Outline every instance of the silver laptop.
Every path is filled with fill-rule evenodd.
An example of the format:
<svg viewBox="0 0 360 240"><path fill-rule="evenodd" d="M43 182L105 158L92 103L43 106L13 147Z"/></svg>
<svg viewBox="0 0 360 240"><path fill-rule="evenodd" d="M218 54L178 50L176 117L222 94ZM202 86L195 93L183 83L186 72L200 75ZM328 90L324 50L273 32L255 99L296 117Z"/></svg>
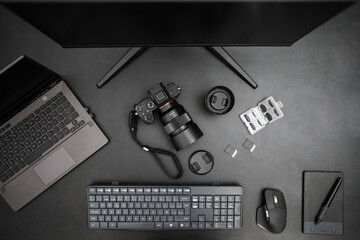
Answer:
<svg viewBox="0 0 360 240"><path fill-rule="evenodd" d="M0 193L14 211L18 210L29 202L106 144L108 140L99 128L90 115L67 86L60 76L26 56L22 56L0 72Z"/></svg>

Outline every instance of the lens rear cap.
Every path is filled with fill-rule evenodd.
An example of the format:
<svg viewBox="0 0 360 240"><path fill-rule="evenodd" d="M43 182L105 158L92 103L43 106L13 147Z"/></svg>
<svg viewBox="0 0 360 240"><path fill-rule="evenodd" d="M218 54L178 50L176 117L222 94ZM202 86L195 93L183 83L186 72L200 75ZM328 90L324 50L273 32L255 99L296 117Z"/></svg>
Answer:
<svg viewBox="0 0 360 240"><path fill-rule="evenodd" d="M208 152L203 150L200 150L195 152L190 156L189 161L189 167L192 172L199 175L204 175L208 173L212 170L214 163L214 159L212 155Z"/></svg>
<svg viewBox="0 0 360 240"><path fill-rule="evenodd" d="M206 108L212 113L219 114L224 114L228 112L233 108L234 104L235 101L234 96L230 89L226 87L222 86L218 86L210 90L206 97L205 102Z"/></svg>

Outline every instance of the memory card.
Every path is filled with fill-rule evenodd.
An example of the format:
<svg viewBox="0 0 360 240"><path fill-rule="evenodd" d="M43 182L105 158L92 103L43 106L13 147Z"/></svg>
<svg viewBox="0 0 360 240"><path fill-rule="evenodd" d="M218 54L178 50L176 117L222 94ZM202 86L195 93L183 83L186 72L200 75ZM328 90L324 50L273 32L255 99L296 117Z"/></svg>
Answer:
<svg viewBox="0 0 360 240"><path fill-rule="evenodd" d="M224 151L226 153L230 156L234 158L236 155L238 151L236 148L230 145L228 145Z"/></svg>
<svg viewBox="0 0 360 240"><path fill-rule="evenodd" d="M248 139L247 138L243 145L243 147L250 151L251 152L253 152L256 146L255 144Z"/></svg>

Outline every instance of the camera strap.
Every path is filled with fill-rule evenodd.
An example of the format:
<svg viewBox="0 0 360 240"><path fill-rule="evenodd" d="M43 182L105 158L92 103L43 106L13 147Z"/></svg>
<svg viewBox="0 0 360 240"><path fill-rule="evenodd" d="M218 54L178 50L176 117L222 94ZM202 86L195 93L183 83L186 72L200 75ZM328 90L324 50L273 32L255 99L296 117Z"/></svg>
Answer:
<svg viewBox="0 0 360 240"><path fill-rule="evenodd" d="M130 132L133 138L143 149L143 150L151 153L161 168L166 174L168 176L171 178L177 179L181 177L183 172L183 169L180 162L175 154L172 152L161 149L155 148L153 148L147 145L144 145L138 140L137 135L137 129L138 121L139 117L135 114L135 111L131 111L129 117L129 124ZM173 176L165 166L159 155L165 155L170 156L173 160L176 167L179 173L175 176Z"/></svg>

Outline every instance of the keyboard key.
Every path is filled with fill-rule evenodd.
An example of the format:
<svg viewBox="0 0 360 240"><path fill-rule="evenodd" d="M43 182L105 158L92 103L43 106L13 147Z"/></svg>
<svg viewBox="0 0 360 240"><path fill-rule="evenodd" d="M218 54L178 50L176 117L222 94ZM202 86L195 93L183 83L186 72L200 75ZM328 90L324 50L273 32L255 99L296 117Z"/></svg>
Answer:
<svg viewBox="0 0 360 240"><path fill-rule="evenodd" d="M53 119L51 122L52 125L55 126L59 123L57 119Z"/></svg>
<svg viewBox="0 0 360 240"><path fill-rule="evenodd" d="M183 188L183 194L190 194L191 192L190 188Z"/></svg>
<svg viewBox="0 0 360 240"><path fill-rule="evenodd" d="M12 170L16 173L21 170L20 169L17 165L16 165L12 167Z"/></svg>
<svg viewBox="0 0 360 240"><path fill-rule="evenodd" d="M50 109L53 110L55 110L57 107L58 106L54 103L50 105Z"/></svg>
<svg viewBox="0 0 360 240"><path fill-rule="evenodd" d="M176 194L182 194L182 188L176 188L175 191Z"/></svg>
<svg viewBox="0 0 360 240"><path fill-rule="evenodd" d="M100 215L100 209L90 209L89 211L90 215Z"/></svg>
<svg viewBox="0 0 360 240"><path fill-rule="evenodd" d="M180 230L182 228L190 228L190 222L180 222L179 225Z"/></svg>
<svg viewBox="0 0 360 240"><path fill-rule="evenodd" d="M0 169L0 175L1 175L6 172L7 169L8 171L9 167L6 163L5 165L1 166Z"/></svg>
<svg viewBox="0 0 360 240"><path fill-rule="evenodd" d="M0 160L0 167L2 164L6 164L9 160L10 159L6 156L3 156Z"/></svg>
<svg viewBox="0 0 360 240"><path fill-rule="evenodd" d="M214 228L226 228L226 222L214 222Z"/></svg>
<svg viewBox="0 0 360 240"><path fill-rule="evenodd" d="M25 151L21 151L23 152L20 152L19 156L22 158L24 158L26 155Z"/></svg>
<svg viewBox="0 0 360 240"><path fill-rule="evenodd" d="M70 116L65 119L64 122L66 125L68 124L78 117L80 115L76 112L73 112Z"/></svg>
<svg viewBox="0 0 360 240"><path fill-rule="evenodd" d="M65 127L65 124L62 122L61 121L58 125L59 128L62 129Z"/></svg>
<svg viewBox="0 0 360 240"><path fill-rule="evenodd" d="M67 100L65 96L62 96L61 98L56 101L56 104L59 106L65 102Z"/></svg>
<svg viewBox="0 0 360 240"><path fill-rule="evenodd" d="M60 114L55 110L52 112L51 111L51 116L56 117Z"/></svg>
<svg viewBox="0 0 360 240"><path fill-rule="evenodd" d="M100 222L100 227L102 228L106 228L104 229L108 228L108 223L106 222Z"/></svg>
<svg viewBox="0 0 360 240"><path fill-rule="evenodd" d="M27 124L23 124L25 125L22 127L24 131L26 131L31 127Z"/></svg>
<svg viewBox="0 0 360 240"><path fill-rule="evenodd" d="M38 147L36 143L35 143L31 144L32 151L33 150L34 150Z"/></svg>
<svg viewBox="0 0 360 240"><path fill-rule="evenodd" d="M47 120L43 119L46 117L46 113L45 112L41 112L39 115L39 117L45 121ZM42 124L43 124L43 123L42 122Z"/></svg>
<svg viewBox="0 0 360 240"><path fill-rule="evenodd" d="M164 227L165 229L178 228L178 222L164 222Z"/></svg>
<svg viewBox="0 0 360 240"><path fill-rule="evenodd" d="M91 194L95 194L96 193L96 189L94 188L89 188L89 193Z"/></svg>
<svg viewBox="0 0 360 240"><path fill-rule="evenodd" d="M12 144L8 144L7 149L10 151L14 149L14 145Z"/></svg>
<svg viewBox="0 0 360 240"><path fill-rule="evenodd" d="M63 116L66 117L70 115L71 113L75 111L74 107L71 107L69 108L63 112ZM73 121L75 119L72 119L69 123Z"/></svg>
<svg viewBox="0 0 360 240"><path fill-rule="evenodd" d="M0 179L3 183L8 180L8 176L6 174L2 174L1 176L0 174Z"/></svg>
<svg viewBox="0 0 360 240"><path fill-rule="evenodd" d="M37 131L34 135L36 138L40 138L42 134L39 130L38 133Z"/></svg>
<svg viewBox="0 0 360 240"><path fill-rule="evenodd" d="M58 136L53 136L52 138L51 136L51 141L54 143L56 143L60 140L56 137Z"/></svg>
<svg viewBox="0 0 360 240"><path fill-rule="evenodd" d="M66 109L70 107L72 105L67 101L61 106Z"/></svg>
<svg viewBox="0 0 360 240"><path fill-rule="evenodd" d="M45 109L44 111L46 114L49 114L51 112L51 109L49 107ZM50 115L47 116L47 120L49 120L50 121L52 119L52 116ZM49 116L51 119L50 120L48 119ZM50 103L50 102L49 102ZM50 104L49 105L50 105Z"/></svg>
<svg viewBox="0 0 360 240"><path fill-rule="evenodd" d="M47 133L48 130L44 127L40 129L40 132L43 134Z"/></svg>
<svg viewBox="0 0 360 240"><path fill-rule="evenodd" d="M180 198L180 202L190 202L190 196L181 196Z"/></svg>
<svg viewBox="0 0 360 240"><path fill-rule="evenodd" d="M132 229L136 228L143 229L150 229L154 228L154 223L152 222L118 222L117 224L117 228L120 229ZM161 227L162 229L162 226Z"/></svg>
<svg viewBox="0 0 360 240"><path fill-rule="evenodd" d="M31 135L32 134L28 131L26 132L25 132L24 136L25 138L29 138Z"/></svg>
<svg viewBox="0 0 360 240"><path fill-rule="evenodd" d="M21 169L25 167L26 166L24 162L23 161L19 161L21 162L18 162L18 165Z"/></svg>
<svg viewBox="0 0 360 240"><path fill-rule="evenodd" d="M190 216L175 216L175 221L179 222L183 222L190 221Z"/></svg>
<svg viewBox="0 0 360 240"><path fill-rule="evenodd" d="M100 226L99 222L90 222L89 224L89 228L94 228L95 229L100 227Z"/></svg>
<svg viewBox="0 0 360 240"><path fill-rule="evenodd" d="M234 219L234 228L240 228L241 224L241 223L240 220L241 222L241 217L239 216L235 216Z"/></svg>
<svg viewBox="0 0 360 240"><path fill-rule="evenodd" d="M31 135L32 134L33 134L37 131L36 128L32 127L32 129L31 127L29 131Z"/></svg>
<svg viewBox="0 0 360 240"><path fill-rule="evenodd" d="M62 115L58 115L56 118L59 122L63 121L65 119Z"/></svg>
<svg viewBox="0 0 360 240"><path fill-rule="evenodd" d="M14 171L10 169L6 171L7 176L12 177L14 175Z"/></svg>
<svg viewBox="0 0 360 240"><path fill-rule="evenodd" d="M65 137L65 135L61 132L59 132L55 135L60 139L61 139Z"/></svg>
<svg viewBox="0 0 360 240"><path fill-rule="evenodd" d="M240 215L241 213L241 207L240 203L236 202L235 205L235 210L234 208L235 212L234 210L235 214L236 215Z"/></svg>
<svg viewBox="0 0 360 240"><path fill-rule="evenodd" d="M97 202L93 202L89 203L89 208L99 208L99 203Z"/></svg>

